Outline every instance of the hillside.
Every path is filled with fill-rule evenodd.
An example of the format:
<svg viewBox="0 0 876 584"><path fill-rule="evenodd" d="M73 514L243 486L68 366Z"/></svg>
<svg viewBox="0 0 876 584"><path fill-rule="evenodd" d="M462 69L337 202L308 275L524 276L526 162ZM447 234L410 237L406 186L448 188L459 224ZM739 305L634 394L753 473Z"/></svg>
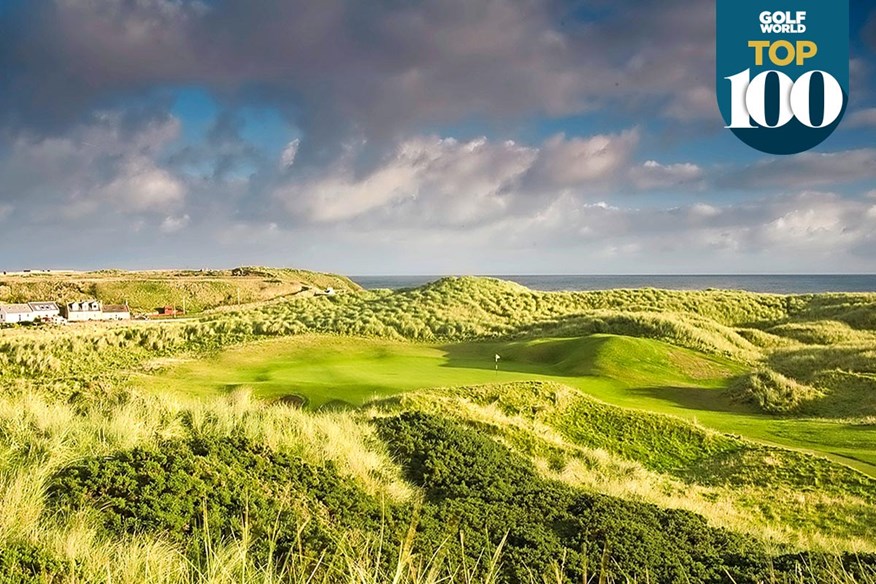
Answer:
<svg viewBox="0 0 876 584"><path fill-rule="evenodd" d="M298 294L306 287L321 290L331 287L337 290L353 291L361 288L346 277L301 270L270 268L244 267L231 270L195 270L139 271L106 270L95 272L71 272L0 275L0 302L12 303L42 300L69 302L87 299L96 299L108 304L129 304L135 312L151 312L157 307L169 305L180 307L185 305L189 312L196 313L221 306L256 303Z"/></svg>
<svg viewBox="0 0 876 584"><path fill-rule="evenodd" d="M548 294L492 279L447 278L420 288L284 299L206 314L191 321L0 330L0 567L9 582L295 582L639 582L807 582L870 583L876 578L876 427L873 423L876 295L780 296L727 291L681 292L646 290ZM262 270L228 278L274 278Z"/></svg>

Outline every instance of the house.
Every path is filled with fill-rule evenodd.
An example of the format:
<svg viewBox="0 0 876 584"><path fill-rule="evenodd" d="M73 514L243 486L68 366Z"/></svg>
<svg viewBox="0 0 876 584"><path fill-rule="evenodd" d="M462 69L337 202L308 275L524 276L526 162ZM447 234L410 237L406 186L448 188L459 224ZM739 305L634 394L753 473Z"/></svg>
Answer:
<svg viewBox="0 0 876 584"><path fill-rule="evenodd" d="M60 307L54 302L32 302L28 304L32 312L35 321L54 321L60 314Z"/></svg>
<svg viewBox="0 0 876 584"><path fill-rule="evenodd" d="M160 316L176 316L183 315L184 311L175 307L175 306L168 305L163 307L158 307L156 310L156 314Z"/></svg>
<svg viewBox="0 0 876 584"><path fill-rule="evenodd" d="M5 324L10 324L34 321L34 316L31 307L27 304L8 304L6 305L0 305L0 323Z"/></svg>
<svg viewBox="0 0 876 584"><path fill-rule="evenodd" d="M127 305L105 305L103 308L103 320L131 320L131 315L130 310Z"/></svg>
<svg viewBox="0 0 876 584"><path fill-rule="evenodd" d="M69 322L76 322L104 320L102 303L95 300L90 301L85 301L68 303L62 307L62 314Z"/></svg>

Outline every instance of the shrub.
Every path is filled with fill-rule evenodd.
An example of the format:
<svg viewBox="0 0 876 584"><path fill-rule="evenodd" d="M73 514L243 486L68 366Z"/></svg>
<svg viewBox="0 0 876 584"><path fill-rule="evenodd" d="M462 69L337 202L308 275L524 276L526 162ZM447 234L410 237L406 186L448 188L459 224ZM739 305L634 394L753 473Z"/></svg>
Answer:
<svg viewBox="0 0 876 584"><path fill-rule="evenodd" d="M465 532L467 540L475 539L474 550L498 544L507 532L502 582L528 581L532 574L537 581L564 557L566 577L573 581L582 581L586 566L600 566L603 552L612 560L607 569L617 580L672 582L726 582L728 573L738 582L753 582L765 574L768 558L761 548L729 532L709 527L701 517L685 511L664 510L652 505L587 494L538 476L531 464L479 432L453 422L420 413L407 413L377 422L379 431L404 467L410 480L423 487L429 504L423 510L423 524L428 526L427 535L442 526L453 526Z"/></svg>
<svg viewBox="0 0 876 584"><path fill-rule="evenodd" d="M0 542L0 584L40 584L53 581L70 574L71 570L69 566L49 554L45 550L28 543L18 541Z"/></svg>
<svg viewBox="0 0 876 584"><path fill-rule="evenodd" d="M331 527L378 532L384 514L381 505L355 485L341 478L330 463L318 468L286 454L274 452L240 437L225 438L196 438L186 441L168 441L155 448L139 448L120 452L108 458L91 458L63 469L56 474L48 488L49 501L58 509L67 510L88 507L98 510L104 529L111 534L163 534L171 540L189 546L189 553L196 556L199 552L197 543L207 536L216 541L242 534L245 523L254 541L253 554L265 562L273 544L279 560L299 543L316 554L331 544Z"/></svg>

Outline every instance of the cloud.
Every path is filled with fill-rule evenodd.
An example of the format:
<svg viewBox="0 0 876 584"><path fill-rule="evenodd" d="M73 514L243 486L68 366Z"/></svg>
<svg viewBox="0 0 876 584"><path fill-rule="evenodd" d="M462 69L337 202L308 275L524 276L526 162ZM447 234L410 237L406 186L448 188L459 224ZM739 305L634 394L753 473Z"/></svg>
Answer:
<svg viewBox="0 0 876 584"><path fill-rule="evenodd" d="M744 168L731 168L715 178L714 183L718 187L728 189L777 190L790 191L808 188L829 187L872 180L876 179L876 148L863 148L854 150L826 153L811 151L788 157L766 159L752 164Z"/></svg>
<svg viewBox="0 0 876 584"><path fill-rule="evenodd" d="M230 103L242 98L277 107L305 132L301 153L316 159L334 156L344 141L361 135L375 148L386 145L390 152L399 138L424 125L480 118L502 122L532 115L560 116L592 111L608 105L651 113L660 104L666 116L678 119L713 117L714 6L673 0L654 5L625 0L601 7L599 24L576 20L562 4L546 1L472 3L464 0L428 0L416 3L376 3L366 7L341 1L267 0L254 4L245 0L214 2L158 0L58 0L36 8L24 7L10 21L0 49L0 66L10 73L0 88L0 109L10 119L41 127L73 124L107 98L161 93L155 87L204 85Z"/></svg>
<svg viewBox="0 0 876 584"><path fill-rule="evenodd" d="M369 153L367 142L352 146L335 162L317 172L293 174L273 191L273 198L281 203L292 217L305 222L333 223L358 219L389 224L429 223L434 226L462 227L493 222L502 217L533 212L565 191L585 198L608 192L616 186L627 182L627 170L638 141L638 131L632 131L575 139L556 134L538 146L526 146L513 141L493 141L483 138L467 141L429 136L414 137L403 142L379 163L362 172L358 161ZM662 170L664 175L688 172L683 164Z"/></svg>
<svg viewBox="0 0 876 584"><path fill-rule="evenodd" d="M631 172L633 184L640 190L662 190L697 187L701 187L705 174L704 170L696 164L688 163L679 163L667 165L651 160L640 166L634 167Z"/></svg>
<svg viewBox="0 0 876 584"><path fill-rule="evenodd" d="M869 128L876 127L876 108L869 108L856 111L846 117L844 123L847 128Z"/></svg>
<svg viewBox="0 0 876 584"><path fill-rule="evenodd" d="M503 212L509 204L508 193L530 167L538 155L537 151L511 142L492 143L485 139L461 142L451 138L421 137L405 141L375 169L361 175L356 172L356 157L368 146L364 144L352 149L325 172L304 180L294 178L274 191L274 195L293 216L316 222L335 222L344 221L381 211L387 219L404 214L408 218L427 219L436 223L463 223L482 220Z"/></svg>
<svg viewBox="0 0 876 584"><path fill-rule="evenodd" d="M287 144L282 153L280 160L281 168L287 169L293 167L300 145L300 139L295 139Z"/></svg>
<svg viewBox="0 0 876 584"><path fill-rule="evenodd" d="M805 192L795 195L755 200L737 204L711 205L695 203L688 206L665 209L622 207L600 204L583 204L571 198L562 198L537 217L519 220L511 231L519 233L537 229L547 241L541 245L543 249L562 243L570 248L604 246L615 251L627 249L629 253L621 254L625 267L632 263L647 268L647 257L663 257L676 262L679 255L688 259L685 269L707 269L721 258L721 271L729 269L750 271L755 264L745 264L755 258L764 265L779 265L792 270L807 265L817 265L820 270L835 271L838 265L849 265L860 247L874 242L876 238L876 215L873 202L865 199L844 198L832 193ZM858 265L873 265L873 261L859 258L853 261Z"/></svg>
<svg viewBox="0 0 876 584"><path fill-rule="evenodd" d="M183 180L158 164L156 160L166 146L176 140L179 134L179 121L169 117L132 119L118 113L104 113L94 115L89 122L76 126L63 136L44 138L37 135L20 134L12 140L6 157L0 160L0 175L4 178L0 190L0 203L27 201L20 214L32 221L64 221L74 217L78 220L106 218L109 213L123 216L166 212L183 204L187 190Z"/></svg>
<svg viewBox="0 0 876 584"><path fill-rule="evenodd" d="M556 135L545 142L528 173L527 181L536 189L552 189L575 188L586 190L614 179L620 169L627 165L639 140L638 131L632 130L615 135L601 135L585 138L567 138L563 135Z"/></svg>
<svg viewBox="0 0 876 584"><path fill-rule="evenodd" d="M162 222L160 226L160 230L165 233L174 233L180 231L188 226L190 222L190 216L187 214L179 216L167 216Z"/></svg>

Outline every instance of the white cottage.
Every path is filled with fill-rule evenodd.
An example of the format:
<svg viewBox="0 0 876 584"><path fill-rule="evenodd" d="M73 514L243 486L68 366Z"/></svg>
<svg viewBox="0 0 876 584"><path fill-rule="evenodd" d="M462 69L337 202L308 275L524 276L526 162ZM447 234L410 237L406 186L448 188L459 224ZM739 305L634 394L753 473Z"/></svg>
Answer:
<svg viewBox="0 0 876 584"><path fill-rule="evenodd" d="M60 307L54 302L32 302L27 305L29 305L35 321L54 321L60 314Z"/></svg>
<svg viewBox="0 0 876 584"><path fill-rule="evenodd" d="M94 300L90 301L74 302L65 305L62 312L64 317L71 322L95 321L104 319L103 311L101 302Z"/></svg>
<svg viewBox="0 0 876 584"><path fill-rule="evenodd" d="M33 322L34 316L31 307L27 304L9 304L5 305L0 305L0 323L5 324L12 324L26 322Z"/></svg>

